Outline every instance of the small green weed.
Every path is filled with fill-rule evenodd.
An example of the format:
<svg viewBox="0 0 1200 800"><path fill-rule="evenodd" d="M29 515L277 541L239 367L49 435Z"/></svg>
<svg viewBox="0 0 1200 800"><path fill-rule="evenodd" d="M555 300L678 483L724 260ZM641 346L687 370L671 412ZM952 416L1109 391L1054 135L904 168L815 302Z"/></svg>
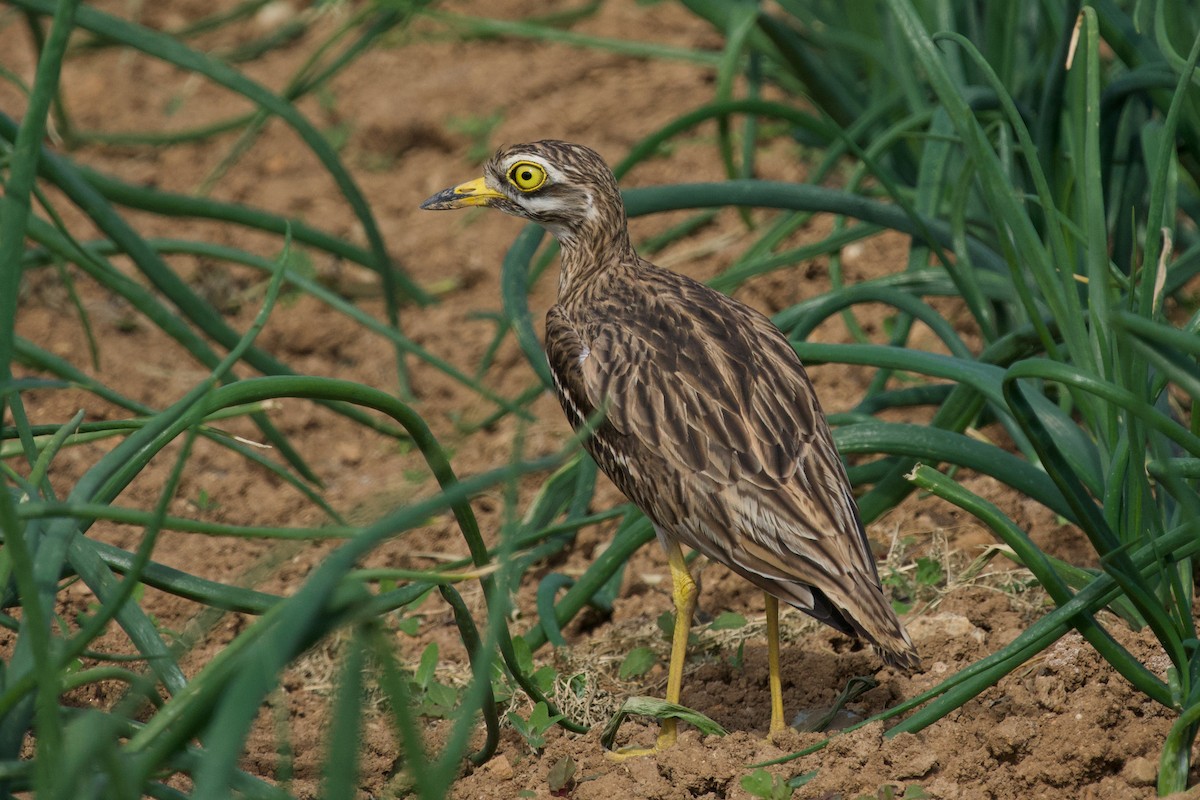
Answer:
<svg viewBox="0 0 1200 800"><path fill-rule="evenodd" d="M667 641L671 641L674 634L675 621L675 614L670 611L663 611L656 620L656 624ZM688 641L689 647L696 645L699 641L698 635L693 631L689 633Z"/></svg>
<svg viewBox="0 0 1200 800"><path fill-rule="evenodd" d="M728 662L732 668L740 670L744 665L744 659L745 641L738 642L738 646L734 654L729 657Z"/></svg>
<svg viewBox="0 0 1200 800"><path fill-rule="evenodd" d="M560 720L564 718L562 714L550 715L546 702L537 702L527 719L523 718L514 711L508 711L506 717L509 722L521 735L533 751L539 752L546 746L545 733Z"/></svg>
<svg viewBox="0 0 1200 800"><path fill-rule="evenodd" d="M568 796L575 786L577 767L576 762L569 756L565 756L553 764L547 774L547 781L551 794L556 797Z"/></svg>
<svg viewBox="0 0 1200 800"><path fill-rule="evenodd" d="M322 86L314 93L322 111L329 122L328 126L321 131L331 148L338 152L342 151L348 143L353 131L352 121L340 114L337 109L337 94L327 86Z"/></svg>
<svg viewBox="0 0 1200 800"><path fill-rule="evenodd" d="M742 777L740 781L741 787L752 796L766 800L788 800L792 797L794 789L785 779L760 768L749 774Z"/></svg>
<svg viewBox="0 0 1200 800"><path fill-rule="evenodd" d="M734 630L742 628L746 626L747 620L743 615L733 612L723 612L713 619L708 628L713 631L728 630Z"/></svg>
<svg viewBox="0 0 1200 800"><path fill-rule="evenodd" d="M947 573L940 559L930 556L919 556L912 563L901 568L892 567L882 580L883 584L891 590L893 609L902 614L911 610L916 603L931 600L946 583Z"/></svg>
<svg viewBox="0 0 1200 800"><path fill-rule="evenodd" d="M439 649L436 642L428 645L423 652L417 669L411 682L411 690L414 702L414 708L419 715L431 718L450 718L458 703L460 693L453 687L444 684L436 680L435 672L439 657Z"/></svg>
<svg viewBox="0 0 1200 800"><path fill-rule="evenodd" d="M522 672L530 677L537 689L544 693L548 693L552 691L559 675L552 665L544 665L535 669L531 651L528 645L522 637L513 637L513 643L518 667Z"/></svg>
<svg viewBox="0 0 1200 800"><path fill-rule="evenodd" d="M646 674L658 661L658 657L652 648L641 646L630 651L622 662L618 670L618 677L622 680L630 680Z"/></svg>
<svg viewBox="0 0 1200 800"><path fill-rule="evenodd" d="M220 507L220 503L211 496L206 489L202 488L198 492L197 497L192 501L194 506L201 512L207 512L216 510Z"/></svg>

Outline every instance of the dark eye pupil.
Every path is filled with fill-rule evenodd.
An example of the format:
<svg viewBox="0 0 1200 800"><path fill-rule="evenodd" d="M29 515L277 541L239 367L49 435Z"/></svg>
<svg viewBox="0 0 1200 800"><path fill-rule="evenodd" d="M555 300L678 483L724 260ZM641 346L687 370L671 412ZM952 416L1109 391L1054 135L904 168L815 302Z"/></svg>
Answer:
<svg viewBox="0 0 1200 800"><path fill-rule="evenodd" d="M520 174L521 179L525 181L531 181L533 177L532 171L526 170Z"/></svg>

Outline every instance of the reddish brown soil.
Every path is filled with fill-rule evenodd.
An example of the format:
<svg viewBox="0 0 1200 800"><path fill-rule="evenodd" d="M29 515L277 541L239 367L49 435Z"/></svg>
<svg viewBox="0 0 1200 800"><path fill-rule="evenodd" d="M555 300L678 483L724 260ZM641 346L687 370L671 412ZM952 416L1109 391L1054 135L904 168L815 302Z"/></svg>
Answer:
<svg viewBox="0 0 1200 800"><path fill-rule="evenodd" d="M501 39L465 41L431 20L419 20L341 73L321 99L304 99L300 108L321 127L347 133L343 156L372 205L392 255L415 280L442 293L437 306L404 309L403 329L414 341L471 374L495 332L483 313L498 311L497 266L520 225L498 214L432 215L416 210L423 197L478 172L454 120L502 115L488 146L550 136L587 142L615 162L637 140L713 96L713 71L682 62L637 60L601 50ZM782 776L818 771L796 797L873 797L917 787L937 798L1148 798L1154 796L1157 752L1172 717L1133 690L1077 636L1070 636L980 697L924 732L885 739L878 724L837 738L824 750L771 770ZM675 749L616 765L605 758L597 736L552 731L539 754L508 727L495 760L465 772L450 794L462 800L550 796L549 769L569 757L577 767L571 798L743 798L748 765L800 749L822 737L791 732L768 742L763 735L768 712L760 595L718 566L705 571L702 616L737 610L753 623L735 636L704 632L689 665L683 700L731 730L723 739L685 730ZM78 288L100 343L100 369L89 367L82 330L57 279L47 272L28 276L21 297L20 333L143 402L160 407L179 397L207 373L155 330L80 275ZM882 671L878 686L850 706L858 719L882 711L1009 642L1045 607L1039 592L1017 592L1025 576L996 562L916 610L907 621L924 660L924 671L911 677ZM63 72L64 98L78 129L172 131L219 119L243 107L222 91L160 63L108 49L76 53ZM310 403L280 402L271 415L324 481L329 502L355 520L365 520L434 490L415 455ZM566 674L587 673L594 691L574 712L602 722L626 695L662 693L662 667L633 683L616 680L617 664L635 643L666 649L652 621L670 606L663 555L652 545L634 557L613 616L568 628L569 647L537 655ZM214 189L212 196L264 207L361 241L362 233L328 177L289 129L274 121ZM282 303L259 343L300 372L351 379L392 391L398 386L389 345L308 297ZM315 525L322 517L279 481L220 448L200 442L171 513L246 524ZM200 575L283 593L293 591L331 547L163 534L154 558ZM878 668L869 651L792 613L785 617L784 690L789 713L820 710L854 677ZM425 363L410 359L417 409L450 447L460 476L507 463L518 425L511 419L464 438L454 421L480 419L494 407ZM335 643L309 655L290 674L274 703L283 705L296 758L291 789L304 798L318 792L335 655ZM130 180L190 193L232 149L234 134L162 149L82 147L70 155ZM912 539L905 554L948 551L952 578L992 540L973 520L931 498L915 497L870 529L883 554L894 541ZM676 4L610 0L575 29L586 34L713 48L720 39ZM713 276L753 238L737 214L729 213L655 258L700 278ZM186 280L221 304L234 328L245 329L261 295L261 275L190 258L171 259ZM199 636L186 665L194 673L249 622L234 614L200 623L196 605L149 590L143 602L163 627ZM631 173L628 186L723 177L712 128L704 127ZM1045 546L1066 559L1087 559L1086 542L1046 513L986 480L967 477L972 489L999 502ZM377 550L371 565L427 566L430 554L464 555L465 547L450 521L441 520ZM825 263L817 261L748 285L738 295L769 312L827 288ZM404 780L390 774L398 753L385 717L379 714L364 733L362 797L398 796ZM144 235L217 240L274 256L278 243L244 230L130 213ZM338 5L293 44L245 67L255 80L280 89L315 45L349 12ZM441 679L451 684L466 673L448 610L431 599L416 639L400 641L412 660L430 640L442 646ZM27 396L33 422L61 422L82 406L93 420L126 415L86 394L59 391ZM885 235L845 254L849 281L884 274L904 263L906 240ZM316 258L317 274L382 318L378 284L371 272ZM552 397L541 397L523 443L528 455L554 452L569 433ZM498 393L513 397L535 379L510 335L483 380ZM852 406L869 377L859 370L818 368L812 374L829 411ZM167 29L231 4L177 0L135 5L141 23ZM801 149L779 141L765 149L757 172L777 180L802 179L807 169ZM565 557L539 571L577 574L610 539L611 525L584 530ZM0 29L4 65L30 81L34 66L25 30L10 13ZM246 756L245 768L271 778L277 765L276 713L268 713ZM508 17L575 4L465 1L441 4L443 10ZM66 450L51 473L61 492L110 444ZM153 503L172 460L167 452L119 500L144 507ZM1115 634L1162 671L1165 661L1146 634L1133 634L1106 617ZM262 19L199 40L201 48L219 48L253 36ZM495 493L474 503L486 532L498 528L503 500ZM555 279L548 272L531 296L535 319L553 302ZM129 548L139 531L97 524L91 535ZM678 220L664 216L633 221L637 240L655 234ZM537 618L531 584L520 592L518 630ZM650 742L654 727L630 721L620 740ZM5 85L0 106L15 115L24 101ZM606 483L597 495L597 511L622 501ZM843 341L845 330L829 324L816 337ZM818 236L831 222L818 219L803 236ZM103 2L110 13L130 14L127 3ZM437 743L446 723L433 721L427 729ZM883 328L868 312L861 320L870 332ZM227 428L254 437L254 428L234 422ZM744 667L730 666L744 640Z"/></svg>

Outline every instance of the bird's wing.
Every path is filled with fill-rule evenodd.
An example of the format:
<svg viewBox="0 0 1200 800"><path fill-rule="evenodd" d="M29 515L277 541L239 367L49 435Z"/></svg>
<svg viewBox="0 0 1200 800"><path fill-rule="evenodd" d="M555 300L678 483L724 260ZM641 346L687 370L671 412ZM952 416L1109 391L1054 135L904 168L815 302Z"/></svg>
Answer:
<svg viewBox="0 0 1200 800"><path fill-rule="evenodd" d="M551 312L547 329L547 352L559 378L584 415L604 406L608 424L625 437L643 464L660 459L662 476L680 480L689 502L703 503L722 543L736 534L737 543L724 559L772 579L817 584L819 575L838 573L840 565L875 571L842 464L808 378L786 338L764 316L701 285L685 280L666 282L632 302L620 297L582 322L570 320L561 309Z"/></svg>
<svg viewBox="0 0 1200 800"><path fill-rule="evenodd" d="M583 319L555 306L547 318L547 352L564 407L575 425L603 408L605 420L588 445L603 469L659 526L772 593L842 631L862 635L879 645L892 663L912 664L912 646L880 589L877 571L842 462L806 372L785 336L761 314L698 283L666 273L643 291L590 304Z"/></svg>

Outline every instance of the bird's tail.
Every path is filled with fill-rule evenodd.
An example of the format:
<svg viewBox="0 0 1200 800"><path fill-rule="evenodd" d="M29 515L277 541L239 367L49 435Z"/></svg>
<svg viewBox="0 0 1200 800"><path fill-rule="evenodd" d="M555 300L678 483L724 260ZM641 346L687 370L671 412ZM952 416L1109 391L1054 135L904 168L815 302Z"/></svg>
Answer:
<svg viewBox="0 0 1200 800"><path fill-rule="evenodd" d="M853 597L828 598L836 605L851 628L861 637L869 641L885 663L892 667L909 672L919 669L920 661L918 653L911 639L879 585L865 580L857 582L856 591Z"/></svg>
<svg viewBox="0 0 1200 800"><path fill-rule="evenodd" d="M886 646L876 642L872 643L873 647L882 660L889 666L902 671L910 673L918 670L920 666L920 657L914 645L909 640L906 632L900 628L903 644L890 643Z"/></svg>
<svg viewBox="0 0 1200 800"><path fill-rule="evenodd" d="M759 573L744 569L734 569L768 592L824 623L846 634L864 639L870 643L887 665L906 671L918 670L920 658L907 632L884 594L872 562L870 571L843 572L836 581L827 573L817 576L823 580L811 582L771 580Z"/></svg>

